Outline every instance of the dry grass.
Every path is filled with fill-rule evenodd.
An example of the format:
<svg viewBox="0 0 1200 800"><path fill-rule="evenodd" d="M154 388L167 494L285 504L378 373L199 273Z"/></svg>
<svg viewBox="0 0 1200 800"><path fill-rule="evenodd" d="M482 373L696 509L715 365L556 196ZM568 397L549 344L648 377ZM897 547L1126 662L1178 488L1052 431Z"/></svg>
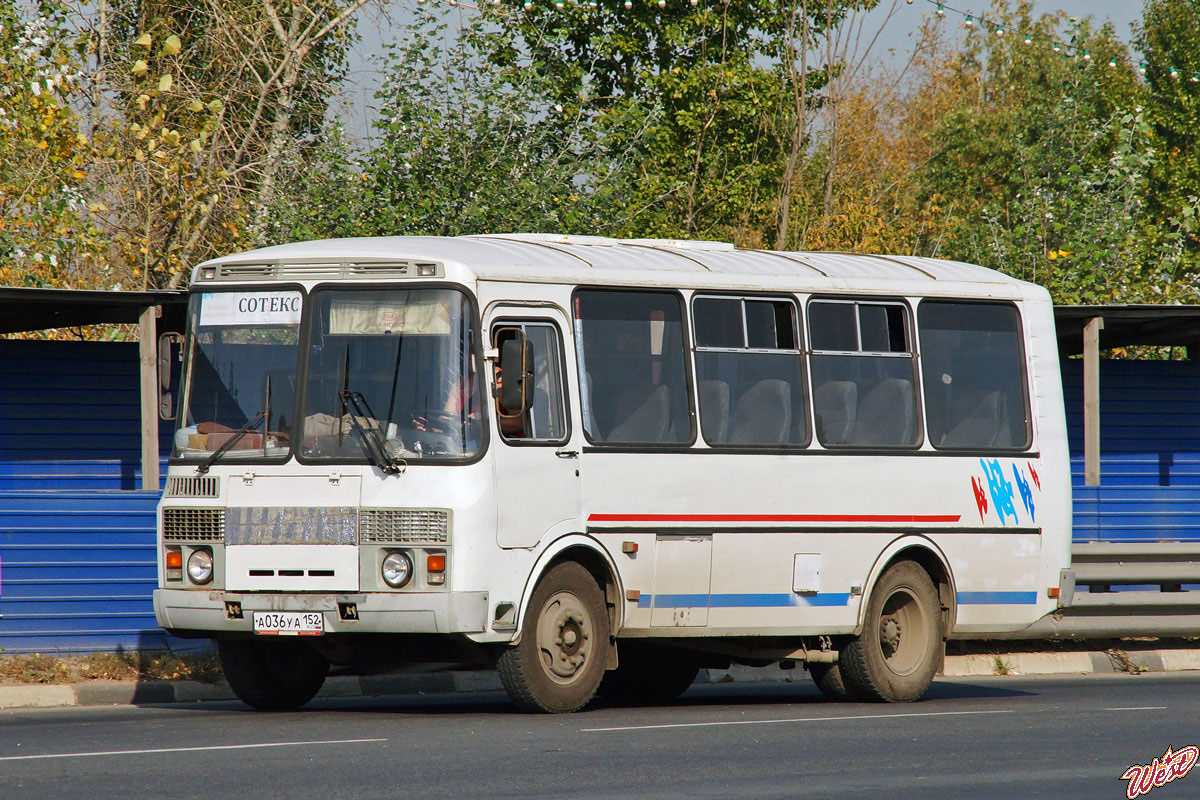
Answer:
<svg viewBox="0 0 1200 800"><path fill-rule="evenodd" d="M22 656L0 657L0 682L7 683L38 684L54 684L70 682L71 673L66 663L61 659L39 654Z"/></svg>
<svg viewBox="0 0 1200 800"><path fill-rule="evenodd" d="M182 655L163 653L118 652L58 657L40 654L0 656L0 683L17 684L56 684L84 682L94 680L190 680L211 683L218 683L223 678L216 655L212 653Z"/></svg>

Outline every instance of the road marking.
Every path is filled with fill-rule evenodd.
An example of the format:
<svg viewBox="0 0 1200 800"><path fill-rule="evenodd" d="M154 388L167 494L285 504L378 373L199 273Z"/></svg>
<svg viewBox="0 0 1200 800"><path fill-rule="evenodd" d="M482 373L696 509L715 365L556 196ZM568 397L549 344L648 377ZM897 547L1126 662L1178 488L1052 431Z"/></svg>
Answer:
<svg viewBox="0 0 1200 800"><path fill-rule="evenodd" d="M1011 710L989 710L985 711L960 711L866 715L838 716L810 718L797 718L723 721L688 723L681 723L612 727L581 729L581 732L607 732L719 726L769 724L818 722L853 720L869 720L882 719L997 714L1015 713Z"/></svg>
<svg viewBox="0 0 1200 800"><path fill-rule="evenodd" d="M277 742L250 744L148 749L51 754L12 756L0 756L0 761L99 757L106 756L135 755L249 749L314 745L324 745L387 742L387 739L375 738L371 739L325 740L292 742Z"/></svg>
<svg viewBox="0 0 1200 800"><path fill-rule="evenodd" d="M1105 708L1104 711L1138 711L1161 710L1166 710L1168 707L1153 706L1155 707L1125 707Z"/></svg>

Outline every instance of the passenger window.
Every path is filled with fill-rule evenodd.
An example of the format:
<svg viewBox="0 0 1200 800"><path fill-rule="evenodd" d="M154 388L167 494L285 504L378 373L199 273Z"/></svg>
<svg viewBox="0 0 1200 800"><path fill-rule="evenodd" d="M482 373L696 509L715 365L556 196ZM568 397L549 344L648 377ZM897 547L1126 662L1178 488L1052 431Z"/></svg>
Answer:
<svg viewBox="0 0 1200 800"><path fill-rule="evenodd" d="M919 307L918 317L923 363L925 408L930 440L934 447L944 449L1025 449L1031 440L1023 351L1017 309L1009 304L927 301Z"/></svg>
<svg viewBox="0 0 1200 800"><path fill-rule="evenodd" d="M693 302L699 406L702 435L711 446L789 447L806 445L809 439L804 399L804 368L799 348L796 305L790 300L777 299L696 297Z"/></svg>
<svg viewBox="0 0 1200 800"><path fill-rule="evenodd" d="M524 337L531 347L533 360L528 379L531 383L527 388L528 409L508 409L503 406L498 362L493 365L494 403L498 430L505 441L550 444L561 444L568 439L559 332L553 325L548 323L526 322L522 323L505 323L493 328L493 344L499 350L505 342Z"/></svg>
<svg viewBox="0 0 1200 800"><path fill-rule="evenodd" d="M809 307L809 339L814 350L841 352L859 351L856 306L852 303L812 303Z"/></svg>
<svg viewBox="0 0 1200 800"><path fill-rule="evenodd" d="M584 430L591 442L609 444L687 444L693 440L680 297L674 293L621 290L580 289L574 295L577 356Z"/></svg>
<svg viewBox="0 0 1200 800"><path fill-rule="evenodd" d="M899 303L840 300L812 300L808 306L809 336L814 348L811 362L816 434L822 446L913 447L920 442L915 387L915 360L911 349L906 306Z"/></svg>

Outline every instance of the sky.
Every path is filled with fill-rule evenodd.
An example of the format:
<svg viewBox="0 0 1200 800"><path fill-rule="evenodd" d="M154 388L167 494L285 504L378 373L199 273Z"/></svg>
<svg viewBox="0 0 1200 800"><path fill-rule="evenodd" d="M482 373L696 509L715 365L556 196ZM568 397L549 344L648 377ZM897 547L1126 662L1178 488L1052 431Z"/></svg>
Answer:
<svg viewBox="0 0 1200 800"><path fill-rule="evenodd" d="M415 7L416 0L385 0L385 13L369 12L358 20L361 40L351 52L345 100L340 115L350 136L360 140L370 136L370 124L374 117L372 96L380 81L378 66L372 59L372 54L380 52L381 45L394 40ZM880 0L879 4L864 20L864 33L872 36L877 29L880 35L872 51L880 58L895 63L904 63L909 56L923 17L933 17L938 3L927 0ZM1141 0L1033 0L1034 15L1063 12L1069 17L1092 16L1096 22L1112 21L1118 40L1128 43L1133 39L1132 23L1140 20L1143 6ZM969 13L976 20L986 16L993 3L988 0L945 0L944 24L962 27ZM425 0L443 6L446 14L451 16L471 12L453 7L447 0Z"/></svg>

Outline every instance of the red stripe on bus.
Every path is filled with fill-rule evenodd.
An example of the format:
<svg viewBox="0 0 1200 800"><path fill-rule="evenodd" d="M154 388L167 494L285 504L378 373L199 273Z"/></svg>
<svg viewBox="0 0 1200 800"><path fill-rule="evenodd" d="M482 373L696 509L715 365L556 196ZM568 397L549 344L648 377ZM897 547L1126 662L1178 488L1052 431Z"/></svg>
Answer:
<svg viewBox="0 0 1200 800"><path fill-rule="evenodd" d="M704 522L737 523L752 522L756 523L777 522L827 522L850 523L858 522L915 523L954 523L960 521L962 515L907 515L885 514L849 515L831 514L767 515L706 514L591 514L588 518L588 522Z"/></svg>

